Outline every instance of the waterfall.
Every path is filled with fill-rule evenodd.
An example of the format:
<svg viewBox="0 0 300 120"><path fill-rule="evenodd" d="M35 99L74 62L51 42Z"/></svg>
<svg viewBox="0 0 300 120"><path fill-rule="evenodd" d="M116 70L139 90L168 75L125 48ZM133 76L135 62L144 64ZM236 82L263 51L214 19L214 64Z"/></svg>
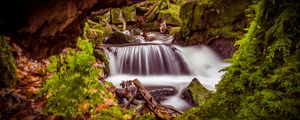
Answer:
<svg viewBox="0 0 300 120"><path fill-rule="evenodd" d="M201 83L205 87L209 90L213 91L215 90L215 86L220 80L223 73L218 71L230 63L224 63L210 48L203 46L183 47L167 44L163 44L155 41L151 43L131 44L111 46L107 47L106 52L109 58L111 75L106 79L113 83L117 88L121 88L120 83L127 80L139 79L141 83L145 86L154 86L163 88L167 86L175 88L178 92L175 96L169 96L167 100L160 102L166 105L170 105L180 110L186 110L189 106L181 97L182 91L186 88L193 78L197 78Z"/></svg>
<svg viewBox="0 0 300 120"><path fill-rule="evenodd" d="M191 75L192 72L190 68L187 64L182 55L176 48L169 45L132 45L134 46L116 47L110 47L109 49L110 67L112 75L120 74L143 75Z"/></svg>

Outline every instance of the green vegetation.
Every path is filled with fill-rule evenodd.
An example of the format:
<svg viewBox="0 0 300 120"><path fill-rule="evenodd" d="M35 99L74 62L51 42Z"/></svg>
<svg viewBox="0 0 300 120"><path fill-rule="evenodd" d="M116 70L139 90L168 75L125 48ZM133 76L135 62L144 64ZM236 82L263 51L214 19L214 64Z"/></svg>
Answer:
<svg viewBox="0 0 300 120"><path fill-rule="evenodd" d="M87 41L89 40L83 40L79 38L78 43L78 47L80 51L73 49L69 49L57 56L50 57L51 63L48 68L48 69L52 74L51 78L47 80L43 89L42 92L46 93L48 101L46 106L44 110L47 112L53 113L60 116L64 116L66 118L75 118L82 117L88 113L92 115L96 113L98 108L105 103L105 99L112 99L113 97L112 93L108 92L106 88L102 85L105 83L100 83L98 79L98 74L101 74L103 71L97 67L96 59L93 55L93 49L92 44Z"/></svg>
<svg viewBox="0 0 300 120"><path fill-rule="evenodd" d="M123 22L120 19L120 13L123 15L121 15L126 22L135 22L136 20L136 7L134 4L133 6L121 8L117 8L113 9L109 12L111 12L111 20L112 24L120 24Z"/></svg>
<svg viewBox="0 0 300 120"><path fill-rule="evenodd" d="M255 16L251 23L251 25L248 29L248 33L237 44L241 46L230 61L233 64L225 69L226 74L217 86L217 91L202 107L194 108L186 112L180 119L266 119L300 119L300 73L300 39L299 35L300 17L299 13L300 9L300 3L295 0L261 0L255 2L250 8L255 11Z"/></svg>
<svg viewBox="0 0 300 120"><path fill-rule="evenodd" d="M83 38L92 42L93 47L101 45L103 37L104 32L100 23L94 22L90 20L87 20L87 22L85 22L83 37Z"/></svg>
<svg viewBox="0 0 300 120"><path fill-rule="evenodd" d="M239 40L235 43L240 48L229 61L233 64L223 69L226 73L216 88L216 92L212 93L203 87L199 82L194 79L185 92L189 92L189 96L198 107L193 107L176 119L180 120L199 119L223 119L227 120L260 119L300 119L300 20L300 2L296 0L195 0L185 3L185 0L150 0L139 8L135 5L123 8L114 8L108 13L101 23L89 20L84 23L83 37L78 37L77 48L67 48L60 54L49 58L51 62L47 69L49 77L45 82L43 88L40 93L47 101L43 111L47 115L59 116L65 119L96 119L126 120L130 119L141 120L155 120L155 115L148 113L141 115L135 114L138 108L126 109L117 106L113 91L112 84L101 79L108 74L109 64L105 54L99 48L103 42L109 44L120 44L133 42L131 36L118 32L113 32L112 27L104 19L111 23L119 26L123 22L119 18L122 12L125 22L146 22L138 25L143 29L148 28L159 29L160 22L165 21L169 25L173 26L168 31L173 35L178 32L181 39L180 45L203 44L215 40ZM12 88L17 82L15 59L11 53L8 38L0 34L0 87L10 87L11 91L1 89L1 97L12 97L7 100L10 105L4 110L20 109L14 106L16 102L20 106L25 103L23 99L32 99L22 95L24 85L17 90ZM22 114L37 114L21 110L15 116L22 118ZM43 77L34 72L28 74L38 76L41 82ZM143 16L137 16L137 11L141 12ZM107 36L107 41L101 41ZM35 90L34 83L30 84ZM163 110L158 114L165 114ZM31 104L40 104L35 101ZM34 80L34 76L28 80ZM33 106L30 110L35 109ZM27 75L27 72L22 74Z"/></svg>
<svg viewBox="0 0 300 120"><path fill-rule="evenodd" d="M0 79L0 87L13 87L17 83L16 66L15 60L11 53L12 50L8 44L8 39L5 37L1 35L0 36L0 74L1 72Z"/></svg>
<svg viewBox="0 0 300 120"><path fill-rule="evenodd" d="M103 42L106 44L117 44L128 43L132 42L132 40L131 36L125 34L121 32L115 32L113 33L108 37L106 41Z"/></svg>
<svg viewBox="0 0 300 120"><path fill-rule="evenodd" d="M212 95L211 91L207 90L199 81L197 78L194 78L183 93L183 97L187 99L189 102L190 103L193 105L199 106L200 105L208 99Z"/></svg>
<svg viewBox="0 0 300 120"><path fill-rule="evenodd" d="M166 21L167 24L174 25L180 25L181 21L179 17L179 14L180 6L175 4L171 4L169 0L161 0L157 2L156 6L152 9L151 9L144 15L147 17L146 20L148 22L161 21L159 22Z"/></svg>
<svg viewBox="0 0 300 120"><path fill-rule="evenodd" d="M181 26L180 35L181 33L182 43L186 45L197 44L205 41L210 38L217 36L221 36L227 38L233 39L237 39L241 37L240 33L245 27L243 23L247 22L247 18L245 15L245 11L250 3L250 0L201 0L196 1L188 2L182 5L180 10ZM200 37L198 36L202 36L208 38L203 41L197 41L200 39L194 39Z"/></svg>

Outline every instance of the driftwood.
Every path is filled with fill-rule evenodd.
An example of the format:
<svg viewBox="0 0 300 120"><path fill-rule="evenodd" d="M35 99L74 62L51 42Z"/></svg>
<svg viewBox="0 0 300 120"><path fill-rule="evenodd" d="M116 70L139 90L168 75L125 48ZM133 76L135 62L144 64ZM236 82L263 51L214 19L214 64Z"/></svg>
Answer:
<svg viewBox="0 0 300 120"><path fill-rule="evenodd" d="M128 101L125 106L125 108L128 108L130 104L134 101L135 96L139 93L141 95L145 102L143 109L139 109L142 110L143 110L147 109L160 119L164 119L168 120L173 119L177 116L181 114L182 114L182 112L178 110L177 110L171 106L162 105L154 99L154 98L146 89L140 82L139 80L135 79L136 80L132 80L124 82L121 84L125 92L123 92L128 94L126 95L130 97L126 97ZM134 85L137 89L133 93L129 92L128 88L132 85ZM141 111L136 111L139 112Z"/></svg>

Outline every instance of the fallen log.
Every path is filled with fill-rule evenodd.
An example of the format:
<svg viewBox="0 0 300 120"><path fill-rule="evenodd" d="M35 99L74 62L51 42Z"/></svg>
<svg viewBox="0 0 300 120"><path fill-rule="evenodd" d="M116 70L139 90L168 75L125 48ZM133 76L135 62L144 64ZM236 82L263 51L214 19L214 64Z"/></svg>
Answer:
<svg viewBox="0 0 300 120"><path fill-rule="evenodd" d="M135 97L137 93L139 93L145 101L144 108L145 109L147 109L154 114L157 118L162 119L169 120L173 119L177 116L182 114L182 112L178 110L171 106L162 105L154 99L154 98L146 89L140 82L138 79L134 79L134 80L127 81L122 83L122 87L127 91L129 86L133 84L137 89L136 90L133 94L133 96L131 93L127 93L133 97ZM124 106L127 107L130 105L134 98L131 98L127 104ZM139 112L138 110L137 112Z"/></svg>

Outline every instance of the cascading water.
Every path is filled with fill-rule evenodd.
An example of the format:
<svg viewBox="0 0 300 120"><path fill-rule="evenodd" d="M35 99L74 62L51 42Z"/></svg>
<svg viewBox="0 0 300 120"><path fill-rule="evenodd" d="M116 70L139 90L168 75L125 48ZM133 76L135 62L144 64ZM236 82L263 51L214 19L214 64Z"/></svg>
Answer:
<svg viewBox="0 0 300 120"><path fill-rule="evenodd" d="M128 80L139 79L144 86L170 86L176 88L179 92L174 96L169 97L167 100L160 102L163 104L171 105L176 108L180 110L185 110L189 105L185 101L180 98L182 91L186 88L193 78L197 78L208 90L214 91L214 87L220 79L223 73L219 72L220 69L228 64L219 59L217 55L213 51L208 48L204 46L200 47L182 47L163 44L150 44L136 45L128 45L117 47L107 47L107 54L109 58L111 74L107 79L115 85L115 86L120 87L120 82Z"/></svg>
<svg viewBox="0 0 300 120"><path fill-rule="evenodd" d="M110 60L111 66L111 70L112 75L119 74L142 75L190 75L191 71L187 64L183 59L183 57L178 51L176 48L168 45L149 45L145 44L145 45L130 46L122 47L110 47L109 50L111 54L110 54L109 58L114 58Z"/></svg>

